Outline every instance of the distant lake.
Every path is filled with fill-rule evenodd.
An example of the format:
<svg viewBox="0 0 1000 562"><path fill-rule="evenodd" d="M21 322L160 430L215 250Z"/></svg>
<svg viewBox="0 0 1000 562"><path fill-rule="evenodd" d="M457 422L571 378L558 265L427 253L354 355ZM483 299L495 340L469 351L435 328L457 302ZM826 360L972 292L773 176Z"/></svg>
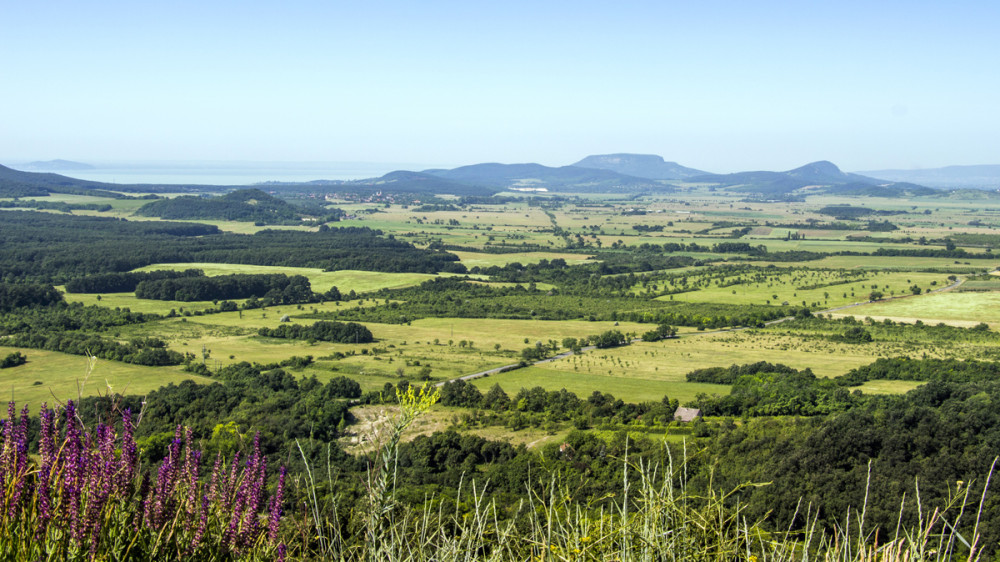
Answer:
<svg viewBox="0 0 1000 562"><path fill-rule="evenodd" d="M389 163L318 163L314 162L298 163L186 163L121 164L92 164L95 169L81 170L51 171L62 175L85 180L122 184L176 184L199 185L251 185L270 181L289 182L306 182L314 180L348 180L378 177L392 171L403 169L414 170L426 169L433 166L419 164Z"/></svg>

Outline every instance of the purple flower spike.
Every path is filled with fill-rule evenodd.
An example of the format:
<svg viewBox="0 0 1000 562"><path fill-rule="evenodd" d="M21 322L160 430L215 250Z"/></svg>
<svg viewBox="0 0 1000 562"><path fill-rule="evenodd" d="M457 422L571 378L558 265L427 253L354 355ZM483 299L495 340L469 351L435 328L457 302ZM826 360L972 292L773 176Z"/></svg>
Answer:
<svg viewBox="0 0 1000 562"><path fill-rule="evenodd" d="M46 535L48 524L52 516L51 508L50 489L50 467L47 465L43 465L39 472L38 499L39 520L36 532L36 540L40 540Z"/></svg>
<svg viewBox="0 0 1000 562"><path fill-rule="evenodd" d="M220 490L219 491L220 478L224 478L225 474L222 470L222 460L221 451L217 453L217 457L214 464L210 482L208 497L210 501L218 497Z"/></svg>
<svg viewBox="0 0 1000 562"><path fill-rule="evenodd" d="M201 509L198 527L192 540L189 551L192 552L196 550L200 544L208 524L208 518L210 506L209 498L207 495L203 495L201 505Z"/></svg>
<svg viewBox="0 0 1000 562"><path fill-rule="evenodd" d="M277 539L279 524L282 513L283 492L286 476L286 468L282 465L280 472L277 488L275 494L272 498L270 508L270 514L268 530L268 537L272 543Z"/></svg>
<svg viewBox="0 0 1000 562"><path fill-rule="evenodd" d="M134 437L134 428L132 420L132 414L130 409L126 409L123 416L122 456L121 455L122 473L122 484L127 485L134 480L136 470L138 466L138 452Z"/></svg>
<svg viewBox="0 0 1000 562"><path fill-rule="evenodd" d="M41 427L40 434L39 451L43 465L50 465L54 462L55 444L55 435L54 412L48 409L46 403L43 403L40 415L40 423Z"/></svg>
<svg viewBox="0 0 1000 562"><path fill-rule="evenodd" d="M15 416L16 408L14 402L8 402L8 416L6 421L3 425L3 441L0 447L0 476L14 471L14 434L16 422Z"/></svg>

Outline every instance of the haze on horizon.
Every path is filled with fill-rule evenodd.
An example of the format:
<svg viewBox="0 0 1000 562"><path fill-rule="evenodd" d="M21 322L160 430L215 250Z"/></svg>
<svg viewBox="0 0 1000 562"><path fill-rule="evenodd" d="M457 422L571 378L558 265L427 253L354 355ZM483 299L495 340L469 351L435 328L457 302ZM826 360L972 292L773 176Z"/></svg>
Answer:
<svg viewBox="0 0 1000 562"><path fill-rule="evenodd" d="M998 164L1000 74L992 70L1000 54L993 27L1000 18L1000 5L984 1L801 4L793 2L665 2L583 3L367 2L217 2L129 3L115 0L98 3L7 3L0 24L0 57L6 78L0 93L0 162L60 159L83 161L425 162L454 166L490 161L567 165L589 154L624 152L655 154L691 167L717 172L757 169L786 170L814 160L831 160L845 170L926 168L968 164Z"/></svg>

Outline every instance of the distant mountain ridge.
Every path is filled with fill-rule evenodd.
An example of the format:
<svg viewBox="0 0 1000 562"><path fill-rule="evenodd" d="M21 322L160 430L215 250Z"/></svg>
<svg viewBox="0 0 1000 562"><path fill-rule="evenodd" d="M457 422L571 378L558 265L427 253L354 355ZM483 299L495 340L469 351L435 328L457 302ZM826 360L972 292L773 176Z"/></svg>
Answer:
<svg viewBox="0 0 1000 562"><path fill-rule="evenodd" d="M511 190L530 192L577 193L621 193L670 192L685 184L706 184L719 188L766 198L796 198L817 193L889 197L931 195L937 191L912 182L878 179L855 173L845 173L829 161L817 161L785 172L753 171L725 174L711 174L666 161L660 156L621 153L589 156L573 165L554 167L533 163L510 164L482 163L447 169L431 169L420 171L397 170L379 177L357 180L317 180L297 182L266 182L258 185L274 189L331 188L480 196ZM222 192L246 186L160 185L122 185L76 179L52 173L26 172L0 166L0 197L44 196L53 193L71 193L121 197L120 192L177 192L181 191ZM1000 166L992 167L974 167L979 174L996 172L1000 179Z"/></svg>
<svg viewBox="0 0 1000 562"><path fill-rule="evenodd" d="M704 171L686 167L674 162L665 161L661 156L653 155L622 153L617 154L595 155L589 156L572 165L578 167L608 170L625 175L649 179L676 180L686 179L691 177L708 174Z"/></svg>
<svg viewBox="0 0 1000 562"><path fill-rule="evenodd" d="M124 198L119 192L141 193L160 192L199 191L219 190L220 186L199 186L187 184L172 185L114 184L79 179L52 173L22 171L0 165L0 197L17 197L44 196L55 193L95 195L105 197Z"/></svg>
<svg viewBox="0 0 1000 562"><path fill-rule="evenodd" d="M57 171L93 170L94 166L84 163L60 159L55 159L46 161L35 161L24 164L18 167L26 171L42 172Z"/></svg>
<svg viewBox="0 0 1000 562"><path fill-rule="evenodd" d="M847 195L852 194L865 194L875 196L895 197L906 195L927 195L935 193L935 190L919 185L889 182L857 174L843 172L834 164L828 161L817 161L794 169L782 172L764 171L741 172L729 174L710 174L689 178L689 182L713 184L736 191L756 193L766 196L787 196L811 188L823 192Z"/></svg>
<svg viewBox="0 0 1000 562"><path fill-rule="evenodd" d="M668 186L656 180L626 175L609 170L572 166L550 167L535 163L515 164L484 163L464 166L448 170L435 169L423 171L423 173L459 182L501 189L518 189L542 188L555 191L632 191L650 189L670 190Z"/></svg>
<svg viewBox="0 0 1000 562"><path fill-rule="evenodd" d="M119 196L110 191L114 186L102 183L76 179L52 173L44 173L21 171L0 165L0 197L16 197L45 196L52 193L89 194L98 194L109 197Z"/></svg>
<svg viewBox="0 0 1000 562"><path fill-rule="evenodd" d="M958 189L966 188L981 189L1000 189L1000 165L967 165L915 170L907 170L893 169L859 172L865 175L889 181L902 182L910 182L937 188Z"/></svg>

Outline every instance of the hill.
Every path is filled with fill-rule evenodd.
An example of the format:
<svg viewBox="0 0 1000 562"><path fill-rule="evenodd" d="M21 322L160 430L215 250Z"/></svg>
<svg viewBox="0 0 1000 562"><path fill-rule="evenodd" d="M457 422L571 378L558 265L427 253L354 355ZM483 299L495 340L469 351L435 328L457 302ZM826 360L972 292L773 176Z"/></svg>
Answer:
<svg viewBox="0 0 1000 562"><path fill-rule="evenodd" d="M465 182L456 181L425 172L404 171L400 170L388 173L378 178L342 182L341 185L353 187L369 187L374 189L401 192L420 193L433 193L457 195L488 195L499 191L497 189Z"/></svg>
<svg viewBox="0 0 1000 562"><path fill-rule="evenodd" d="M0 165L0 197L17 197L44 196L54 193L97 195L106 197L121 198L121 194L110 192L111 187L119 191L121 186L116 186L72 178L52 173L41 173L20 171Z"/></svg>
<svg viewBox="0 0 1000 562"><path fill-rule="evenodd" d="M923 186L911 184L899 184L856 174L843 172L833 163L826 161L817 161L792 170L782 172L764 171L741 172L729 174L710 174L688 178L692 182L714 184L737 191L755 193L764 196L789 196L806 189L810 192L891 197L905 195L929 195L937 192Z"/></svg>
<svg viewBox="0 0 1000 562"><path fill-rule="evenodd" d="M661 156L623 153L618 154L596 155L589 156L572 165L577 167L609 170L621 174L647 179L670 180L684 179L707 174L708 172L686 167L674 162L666 162Z"/></svg>
<svg viewBox="0 0 1000 562"><path fill-rule="evenodd" d="M283 200L272 196L258 189L242 189L217 197L181 196L176 198L156 200L144 205L137 210L135 214L173 220L224 220L273 224L301 223L306 214L303 209L290 204ZM309 209L310 216L316 216L320 213L336 214L336 212L322 209Z"/></svg>
<svg viewBox="0 0 1000 562"><path fill-rule="evenodd" d="M54 173L23 171L0 165L0 197L40 197L55 193L86 195L115 198L128 198L120 192L131 193L174 193L184 191L218 191L228 189L223 186L142 184L114 184L78 179Z"/></svg>
<svg viewBox="0 0 1000 562"><path fill-rule="evenodd" d="M550 191L614 192L648 190L648 189L665 190L670 188L659 181L631 176L608 170L574 166L550 167L534 163L515 164L484 163L455 168L450 170L433 169L424 171L423 173L463 183L501 189L544 189Z"/></svg>
<svg viewBox="0 0 1000 562"><path fill-rule="evenodd" d="M84 163L59 159L44 161L35 161L19 166L21 168L28 171L42 172L63 171L86 170L93 170L94 166Z"/></svg>
<svg viewBox="0 0 1000 562"><path fill-rule="evenodd" d="M939 168L916 170L901 170L895 169L860 172L868 176L896 182L910 182L937 188L952 189L970 188L975 189L1000 189L1000 165L972 165L968 166L951 166Z"/></svg>

